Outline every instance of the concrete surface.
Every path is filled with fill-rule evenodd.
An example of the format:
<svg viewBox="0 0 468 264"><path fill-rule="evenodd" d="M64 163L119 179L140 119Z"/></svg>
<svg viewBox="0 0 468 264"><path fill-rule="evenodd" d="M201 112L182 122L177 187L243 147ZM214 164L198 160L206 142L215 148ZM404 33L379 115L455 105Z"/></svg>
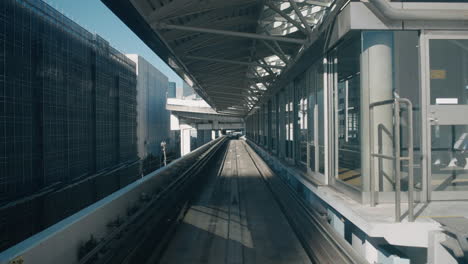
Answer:
<svg viewBox="0 0 468 264"><path fill-rule="evenodd" d="M214 175L196 201L192 204L165 253L160 263L217 263L269 263L273 264L286 263L292 264L299 263L311 263L306 253L264 182L250 157L247 153L242 142L233 140L229 144L226 160L219 176Z"/></svg>
<svg viewBox="0 0 468 264"><path fill-rule="evenodd" d="M429 232L434 231L441 231L440 224L433 220L432 217L441 215L452 216L459 216L467 212L468 201L440 202L433 202L428 206L424 204L417 204L415 208L416 220L412 223L408 222L405 217L401 223L394 223L394 204L379 204L375 207L371 207L367 204L362 204L352 199L347 195L330 186L315 185L310 181L310 177L294 169L291 165L287 165L276 157L272 156L264 150L255 144L251 142L255 150L261 155L263 159L267 159L267 163L276 170L281 170L304 186L315 196L355 225L367 235L370 237L383 238L390 244L398 246L421 247L428 247L429 243ZM407 204L402 202L401 209L406 218Z"/></svg>

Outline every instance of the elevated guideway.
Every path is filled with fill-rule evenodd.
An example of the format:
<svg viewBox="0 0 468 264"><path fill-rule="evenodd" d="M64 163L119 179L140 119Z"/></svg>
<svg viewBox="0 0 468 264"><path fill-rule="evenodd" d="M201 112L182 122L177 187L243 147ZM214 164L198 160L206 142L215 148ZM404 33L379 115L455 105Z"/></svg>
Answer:
<svg viewBox="0 0 468 264"><path fill-rule="evenodd" d="M226 137L221 137L205 145L161 170L87 208L39 234L0 254L0 263L10 263L14 260L24 263L193 263L362 263L367 263L340 237L336 235L323 217L305 204L285 182L276 176L244 140L231 140ZM66 237L68 243L62 243Z"/></svg>

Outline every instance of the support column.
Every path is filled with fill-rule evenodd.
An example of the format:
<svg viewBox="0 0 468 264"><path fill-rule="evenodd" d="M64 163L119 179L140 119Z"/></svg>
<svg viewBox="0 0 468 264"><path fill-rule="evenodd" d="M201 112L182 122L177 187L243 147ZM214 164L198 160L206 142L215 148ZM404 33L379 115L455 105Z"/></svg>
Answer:
<svg viewBox="0 0 468 264"><path fill-rule="evenodd" d="M374 138L374 145L371 150L375 153L379 152L384 155L393 156L393 109L391 105L377 107L373 110L374 116L374 124L369 124L369 105L372 103L392 99L393 97L393 32L365 32L363 35L363 51L361 59L362 84L361 87L361 137L362 161L364 181L364 190L369 191L369 176L374 178L375 186L374 190L385 191L393 191L393 161L375 158L373 163L374 171L369 173L370 152L369 154L369 132L372 131Z"/></svg>
<svg viewBox="0 0 468 264"><path fill-rule="evenodd" d="M191 129L189 128L185 128L180 130L180 137L181 137L180 141L181 153L181 157L187 154L191 151L191 140L190 133Z"/></svg>

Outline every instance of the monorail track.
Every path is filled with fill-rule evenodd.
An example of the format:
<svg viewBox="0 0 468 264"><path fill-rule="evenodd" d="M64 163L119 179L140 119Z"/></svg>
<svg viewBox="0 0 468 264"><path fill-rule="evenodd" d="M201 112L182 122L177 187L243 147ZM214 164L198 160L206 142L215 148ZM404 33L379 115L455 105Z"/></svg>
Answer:
<svg viewBox="0 0 468 264"><path fill-rule="evenodd" d="M115 232L114 236L102 242L81 261L81 263L239 263L366 263L342 238L336 235L324 218L315 212L295 194L293 190L271 171L255 152L243 140L232 140L217 145L202 155L184 174L177 177L171 188L166 188L159 199L153 199L145 203L131 224L123 224Z"/></svg>

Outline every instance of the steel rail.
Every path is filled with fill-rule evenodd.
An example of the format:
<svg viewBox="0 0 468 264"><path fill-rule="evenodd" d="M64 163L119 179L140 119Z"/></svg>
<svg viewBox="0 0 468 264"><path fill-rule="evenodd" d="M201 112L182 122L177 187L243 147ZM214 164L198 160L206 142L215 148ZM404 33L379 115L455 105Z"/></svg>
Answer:
<svg viewBox="0 0 468 264"><path fill-rule="evenodd" d="M374 158L393 160L393 172L395 179L395 222L401 222L401 161L408 161L408 222L414 222L414 171L413 120L413 107L411 101L405 98L395 98L376 102L369 104L369 122L370 126L369 145L370 164L369 165L370 178L369 182L370 188L370 203L371 207L375 207L377 203L376 198L376 184L377 182L373 174L374 170ZM393 117L394 119L392 141L393 139L393 156L381 154L380 150L375 154L374 137L374 122L375 124L374 109L381 106L393 106ZM400 116L401 108L401 104L406 104L408 126L407 131L408 135L408 155L401 157L401 147L400 143L401 139L400 131L401 123Z"/></svg>

